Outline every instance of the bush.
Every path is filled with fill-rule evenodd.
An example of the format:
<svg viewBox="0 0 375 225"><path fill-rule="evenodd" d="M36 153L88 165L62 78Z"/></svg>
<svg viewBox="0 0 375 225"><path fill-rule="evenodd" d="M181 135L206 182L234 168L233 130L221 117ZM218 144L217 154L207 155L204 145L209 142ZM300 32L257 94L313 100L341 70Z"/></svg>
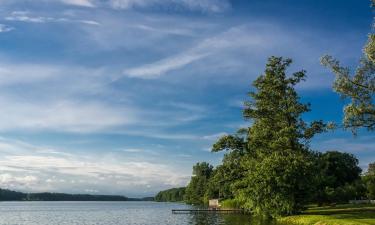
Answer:
<svg viewBox="0 0 375 225"><path fill-rule="evenodd" d="M235 199L228 199L224 200L220 202L221 208L230 209L238 209L242 208L242 203L239 201Z"/></svg>

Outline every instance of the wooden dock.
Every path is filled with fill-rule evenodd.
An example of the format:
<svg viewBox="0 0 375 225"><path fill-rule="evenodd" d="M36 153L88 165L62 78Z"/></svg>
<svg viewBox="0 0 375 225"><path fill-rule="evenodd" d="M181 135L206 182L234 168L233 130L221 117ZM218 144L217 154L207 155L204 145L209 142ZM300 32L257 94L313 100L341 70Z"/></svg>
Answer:
<svg viewBox="0 0 375 225"><path fill-rule="evenodd" d="M187 214L204 213L241 213L245 212L241 209L172 209L172 213L175 214Z"/></svg>

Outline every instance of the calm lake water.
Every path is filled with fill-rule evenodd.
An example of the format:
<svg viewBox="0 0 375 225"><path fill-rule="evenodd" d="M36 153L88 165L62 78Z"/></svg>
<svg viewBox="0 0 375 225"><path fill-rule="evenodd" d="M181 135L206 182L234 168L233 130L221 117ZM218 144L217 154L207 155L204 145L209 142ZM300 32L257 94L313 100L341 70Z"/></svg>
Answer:
<svg viewBox="0 0 375 225"><path fill-rule="evenodd" d="M172 214L170 209L186 209L192 207L183 204L146 202L0 202L0 225L268 225L272 223L261 221L257 221L246 215L234 214Z"/></svg>

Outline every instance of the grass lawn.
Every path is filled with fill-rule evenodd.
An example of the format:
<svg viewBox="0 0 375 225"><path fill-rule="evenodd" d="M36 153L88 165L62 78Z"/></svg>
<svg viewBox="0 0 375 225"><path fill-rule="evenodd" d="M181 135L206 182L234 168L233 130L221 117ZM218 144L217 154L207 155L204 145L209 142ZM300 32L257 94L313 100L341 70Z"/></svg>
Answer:
<svg viewBox="0 0 375 225"><path fill-rule="evenodd" d="M310 208L301 215L292 216L286 217L279 219L279 221L286 224L307 225L375 225L375 205L352 205L348 204L346 205L342 205L327 207L314 207Z"/></svg>

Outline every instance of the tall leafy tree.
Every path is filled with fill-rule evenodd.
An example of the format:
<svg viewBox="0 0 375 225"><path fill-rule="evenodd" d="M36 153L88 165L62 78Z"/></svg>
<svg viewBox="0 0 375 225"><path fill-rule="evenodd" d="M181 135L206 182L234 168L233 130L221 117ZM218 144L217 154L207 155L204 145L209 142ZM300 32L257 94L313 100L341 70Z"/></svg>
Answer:
<svg viewBox="0 0 375 225"><path fill-rule="evenodd" d="M301 81L305 79L305 71L300 71L287 76L286 71L293 60L279 57L270 57L265 72L252 83L256 90L249 93L252 101L246 102L244 117L253 121L253 125L249 129L246 144L247 155L243 157L242 164L245 170L244 179L237 182L237 189L236 198L243 203L244 207L256 213L263 214L270 216L287 215L295 213L301 210L306 200L312 179L312 157L308 149L308 142L315 134L326 130L328 126L321 121L316 121L309 124L300 119L302 114L309 111L309 105L301 103L298 95L294 87Z"/></svg>
<svg viewBox="0 0 375 225"><path fill-rule="evenodd" d="M204 200L205 195L207 188L210 177L211 178L213 171L213 166L206 162L200 162L202 163L197 163L193 168L193 175L185 191L185 201L190 204L203 204L207 203Z"/></svg>
<svg viewBox="0 0 375 225"><path fill-rule="evenodd" d="M375 92L375 34L371 33L369 36L367 45L364 48L364 55L360 61L360 63L354 74L351 74L350 68L342 66L338 60L328 55L322 57L321 61L323 65L331 69L336 76L333 86L334 90L341 95L342 98L352 100L349 104L344 107L344 117L343 121L344 127L350 129L355 133L358 128L363 127L371 131L375 130L375 104L374 100ZM372 7L374 7L374 0L373 3Z"/></svg>
<svg viewBox="0 0 375 225"><path fill-rule="evenodd" d="M207 198L211 198L230 199L234 198L235 186L236 181L243 178L244 174L244 169L241 165L241 162L244 155L248 153L247 148L247 143L246 141L248 132L248 128L240 128L235 134L231 135L225 135L219 138L213 145L211 151L214 152L226 151L223 158L221 165L217 166L215 172L210 181L208 189L206 194Z"/></svg>

